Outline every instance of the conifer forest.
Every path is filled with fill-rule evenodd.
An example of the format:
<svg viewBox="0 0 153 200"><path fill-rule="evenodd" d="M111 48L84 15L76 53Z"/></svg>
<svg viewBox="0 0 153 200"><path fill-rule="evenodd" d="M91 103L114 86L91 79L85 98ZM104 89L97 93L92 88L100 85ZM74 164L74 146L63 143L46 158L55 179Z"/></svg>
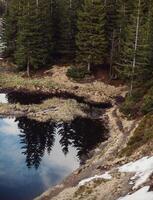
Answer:
<svg viewBox="0 0 153 200"><path fill-rule="evenodd" d="M0 200L127 200L153 200L153 0L0 0L0 181Z"/></svg>
<svg viewBox="0 0 153 200"><path fill-rule="evenodd" d="M153 38L153 4L152 0L147 1L141 0L127 0L129 1L121 0L58 0L8 0L4 3L5 8L3 20L3 29L2 37L5 44L5 56L9 57L17 64L19 69L39 69L51 63L68 61L76 63L80 63L87 66L89 71L94 65L101 64L109 66L110 78L112 78L116 75L124 79L131 79L131 91L135 80L140 81L151 75L152 70L153 50L153 46L152 42Z"/></svg>

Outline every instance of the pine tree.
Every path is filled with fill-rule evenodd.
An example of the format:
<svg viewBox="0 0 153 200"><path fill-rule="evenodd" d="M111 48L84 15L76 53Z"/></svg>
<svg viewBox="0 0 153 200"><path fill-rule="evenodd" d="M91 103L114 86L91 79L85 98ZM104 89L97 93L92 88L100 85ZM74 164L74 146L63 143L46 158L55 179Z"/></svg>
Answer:
<svg viewBox="0 0 153 200"><path fill-rule="evenodd" d="M46 65L50 59L52 46L51 25L51 12L49 4L50 0L46 1L27 0L22 3L22 14L19 19L18 22L19 31L17 37L17 49L15 53L16 61L17 65L21 68L23 69L27 68L27 74L29 75L30 68L37 69Z"/></svg>
<svg viewBox="0 0 153 200"><path fill-rule="evenodd" d="M54 34L55 44L57 45L54 45L56 51L59 57L63 58L68 56L71 50L70 44L71 44L70 40L71 32L71 26L69 8L69 1L67 0L62 0L64 1L58 0L56 0L56 8L55 13L56 15L54 16L55 21L54 24L56 23L55 28L56 28ZM56 18L57 16L57 19L55 19Z"/></svg>
<svg viewBox="0 0 153 200"><path fill-rule="evenodd" d="M104 8L100 0L90 1L92 0L86 0L84 4L82 9L79 11L78 15L78 19L77 23L78 33L76 37L77 51L77 61L80 62L85 63L88 65L88 69L90 72L91 64L102 64L106 55L107 47L106 37L104 29L106 19L105 18L106 16Z"/></svg>
<svg viewBox="0 0 153 200"><path fill-rule="evenodd" d="M114 67L116 62L118 58L118 54L120 42L120 29L121 31L120 23L119 19L121 19L120 16L120 8L122 4L123 3L119 0L104 0L104 4L106 12L106 21L105 30L107 38L108 44L107 51L107 55L108 59L107 59L110 66L110 68L109 72L110 78L114 78L112 77L115 76L115 71Z"/></svg>
<svg viewBox="0 0 153 200"><path fill-rule="evenodd" d="M66 58L70 59L74 59L76 48L75 39L76 31L76 27L77 11L81 5L82 1L83 0L74 1L76 0L62 0L64 1L57 0L53 0L53 21L54 37L53 35L54 41L54 54L56 57L60 57L66 59Z"/></svg>
<svg viewBox="0 0 153 200"><path fill-rule="evenodd" d="M142 79L142 75L144 72L149 66L149 56L150 48L149 39L150 27L149 25L150 21L148 17L149 6L149 0L147 4L144 0L137 0L133 2L132 1L132 5L130 4L127 5L127 12L125 8L125 12L128 13L128 8L132 8L127 21L123 30L120 53L120 61L118 65L120 66L119 69L122 76L128 79L130 78L131 82L130 89L130 93L132 93L134 80L138 81Z"/></svg>
<svg viewBox="0 0 153 200"><path fill-rule="evenodd" d="M71 23L71 33L70 37L71 47L70 45L71 49L71 56L74 60L76 53L76 47L77 49L76 43L77 27L77 14L79 10L80 10L83 3L83 0L69 0L70 17Z"/></svg>
<svg viewBox="0 0 153 200"><path fill-rule="evenodd" d="M4 30L2 34L3 42L6 48L5 48L4 52L5 56L6 56L14 60L14 53L16 49L16 40L18 29L17 25L19 13L19 1L17 0L12 0L8 3L6 12L3 18L3 24Z"/></svg>
<svg viewBox="0 0 153 200"><path fill-rule="evenodd" d="M4 0L0 0L0 17L3 16L3 15L5 11L5 1Z"/></svg>
<svg viewBox="0 0 153 200"><path fill-rule="evenodd" d="M39 0L39 2L37 6L36 7L36 23L37 21L36 27L36 31L34 39L35 41L35 48L33 49L37 49L33 52L33 61L35 64L33 65L35 69L36 68L42 67L48 64L48 63L50 64L52 60L51 57L53 43L52 38L52 22L51 5L51 1L49 0Z"/></svg>
<svg viewBox="0 0 153 200"><path fill-rule="evenodd" d="M152 43L153 39L153 4L152 0L149 0L148 3L148 10L147 8L148 14L146 15L146 19L148 23L147 24L145 31L147 31L147 35L149 39L148 38L149 49L148 53L149 63L149 67L146 69L145 70L146 74L145 72L145 79L146 81L146 77L151 78L152 78L152 73L153 67L152 69L153 59L153 41ZM147 72L147 77L146 75Z"/></svg>

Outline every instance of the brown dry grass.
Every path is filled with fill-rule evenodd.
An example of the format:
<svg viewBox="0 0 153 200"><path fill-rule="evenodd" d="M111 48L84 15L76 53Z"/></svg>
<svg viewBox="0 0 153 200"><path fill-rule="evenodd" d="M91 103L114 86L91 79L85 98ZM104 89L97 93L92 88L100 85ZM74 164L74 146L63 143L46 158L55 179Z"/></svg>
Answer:
<svg viewBox="0 0 153 200"><path fill-rule="evenodd" d="M66 91L74 94L80 96L84 96L87 100L91 101L100 102L104 102L112 100L112 98L118 95L120 95L121 91L125 89L124 87L119 87L117 88L113 86L104 83L100 81L96 81L89 83L77 83L70 80L66 75L67 69L69 68L62 66L64 67L60 67L56 66L51 69L51 76L46 76L46 75L39 77L26 78L22 76L23 74L12 72L1 72L0 75L0 88L5 88L22 89L26 89L32 91L40 90L43 91L54 91L52 90Z"/></svg>
<svg viewBox="0 0 153 200"><path fill-rule="evenodd" d="M55 98L45 101L41 104L24 105L16 104L0 104L0 113L3 115L8 115L12 114L17 115L25 115L30 118L33 119L40 121L47 121L51 119L53 120L60 121L69 121L74 119L74 118L78 116L83 117L87 117L87 114L85 110L87 109L87 106L86 105L77 103L75 100L66 100Z"/></svg>

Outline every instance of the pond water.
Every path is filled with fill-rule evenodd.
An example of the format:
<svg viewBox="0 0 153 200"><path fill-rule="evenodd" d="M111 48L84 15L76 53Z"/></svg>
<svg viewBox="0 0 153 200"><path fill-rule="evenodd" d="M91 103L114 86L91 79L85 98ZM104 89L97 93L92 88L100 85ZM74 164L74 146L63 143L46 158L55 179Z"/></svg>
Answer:
<svg viewBox="0 0 153 200"><path fill-rule="evenodd" d="M98 108L102 109L109 108L112 106L110 102L103 103L105 102L99 103L93 102L89 102L83 97L77 96L74 94L66 92L56 92L52 93L50 92L46 93L42 92L38 92L20 91L8 91L10 92L2 93L1 91L0 96L0 103L7 103L5 102L14 103L20 103L21 105L38 104L42 103L45 100L56 97L56 98L67 99L75 99L77 102L82 103L88 104L89 106Z"/></svg>
<svg viewBox="0 0 153 200"><path fill-rule="evenodd" d="M106 140L106 130L101 121L93 120L85 118L77 118L70 123L56 122L50 121L45 123L41 123L34 120L31 120L25 117L19 118L1 118L0 121L0 200L30 200L39 195L51 186L56 184L62 180L66 176L78 167L87 157L89 151L94 148L97 143Z"/></svg>

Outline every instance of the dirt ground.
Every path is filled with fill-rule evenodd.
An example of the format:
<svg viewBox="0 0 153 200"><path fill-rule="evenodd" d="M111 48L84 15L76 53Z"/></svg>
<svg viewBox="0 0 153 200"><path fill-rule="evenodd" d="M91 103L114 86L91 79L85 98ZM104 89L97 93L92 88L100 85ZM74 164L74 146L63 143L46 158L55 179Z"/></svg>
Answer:
<svg viewBox="0 0 153 200"><path fill-rule="evenodd" d="M118 107L114 105L114 107L108 110L105 115L105 119L108 121L108 125L110 130L110 135L109 139L105 142L101 144L94 150L92 158L87 161L85 165L82 166L68 177L59 185L50 189L43 194L39 197L34 200L76 200L80 199L85 200L115 200L119 197L127 193L130 189L127 183L129 180L130 175L119 174L113 171L113 179L109 181L104 181L96 183L93 182L88 184L81 189L77 186L79 182L83 179L99 174L101 174L105 171L112 171L117 166L126 162L128 158L119 158L118 154L123 147L125 146L128 139L131 134L135 129L137 127L138 121L132 120L130 121L122 116L118 109Z"/></svg>
<svg viewBox="0 0 153 200"><path fill-rule="evenodd" d="M121 84L117 87L114 86L97 79L95 79L90 82L78 83L80 82L75 82L69 79L66 75L67 69L68 71L68 66L53 66L48 70L39 72L34 76L30 78L26 78L24 73L17 73L13 71L14 67L12 66L10 67L6 66L4 72L4 67L0 67L0 88L10 88L20 90L24 90L26 89L32 91L52 91L64 92L64 91L86 98L87 101L96 102L106 102L110 101L116 96L120 95L121 91L126 90L126 87ZM106 81L107 80L108 76L105 76ZM41 76L37 76L40 72Z"/></svg>
<svg viewBox="0 0 153 200"><path fill-rule="evenodd" d="M107 110L104 117L109 127L110 133L109 132L110 137L107 141L99 145L95 150L91 152L92 156L86 163L66 178L58 185L51 188L34 200L76 200L80 199L85 200L113 200L125 194L130 190L130 186L126 186L131 175L118 174L117 172L112 172L117 165L127 162L127 158L119 158L118 155L120 151L126 144L129 137L139 122L135 120L127 120L120 112L118 106L116 103L116 97L120 96L124 97L128 89L118 80L109 81L108 71L105 69L100 69L93 72L95 77L92 82L82 83L75 82L69 79L66 75L66 72L69 66L53 66L52 68L44 71L41 71L31 78L26 78L24 74L17 74L14 72L6 72L0 74L0 87L3 88L23 89L47 91L66 91L75 94L76 96L83 97L88 101L93 102L110 102L113 106L112 108ZM111 181L93 182L88 184L82 188L78 187L78 183L83 179L105 172L107 170L111 171L113 177ZM44 110L48 110L47 106Z"/></svg>

